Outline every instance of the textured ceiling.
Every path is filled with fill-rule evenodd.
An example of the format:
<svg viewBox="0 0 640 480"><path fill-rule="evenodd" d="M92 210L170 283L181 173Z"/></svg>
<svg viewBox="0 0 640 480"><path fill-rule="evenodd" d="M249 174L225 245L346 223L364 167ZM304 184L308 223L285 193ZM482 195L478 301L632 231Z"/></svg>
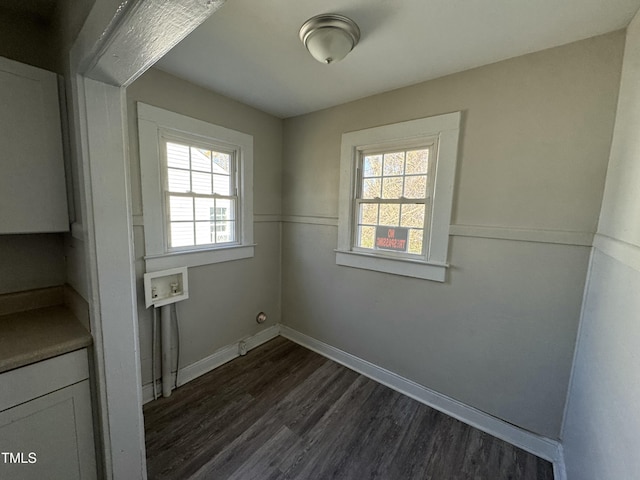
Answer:
<svg viewBox="0 0 640 480"><path fill-rule="evenodd" d="M228 0L221 9L164 57L156 67L280 117L299 115L356 99L512 57L586 38L626 27L640 5L640 0L328 0L321 2L310 0ZM350 17L360 26L362 37L358 46L341 62L330 65L320 64L311 57L298 39L298 30L307 19L321 13L338 13Z"/></svg>

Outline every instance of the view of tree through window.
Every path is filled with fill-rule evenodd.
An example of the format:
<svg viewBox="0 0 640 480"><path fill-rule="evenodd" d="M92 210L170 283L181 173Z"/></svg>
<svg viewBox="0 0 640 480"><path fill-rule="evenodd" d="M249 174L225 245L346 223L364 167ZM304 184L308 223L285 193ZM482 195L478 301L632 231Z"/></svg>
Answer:
<svg viewBox="0 0 640 480"><path fill-rule="evenodd" d="M429 148L417 149L362 155L358 185L358 194L356 200L357 215L356 246L361 248L376 249L376 227L381 226L407 228L408 232L407 253L422 255L426 221L429 214L428 202L429 160Z"/></svg>
<svg viewBox="0 0 640 480"><path fill-rule="evenodd" d="M171 248L229 243L236 242L236 224L237 198L234 173L234 159L232 154L173 142L166 142L167 174L167 186L166 197Z"/></svg>

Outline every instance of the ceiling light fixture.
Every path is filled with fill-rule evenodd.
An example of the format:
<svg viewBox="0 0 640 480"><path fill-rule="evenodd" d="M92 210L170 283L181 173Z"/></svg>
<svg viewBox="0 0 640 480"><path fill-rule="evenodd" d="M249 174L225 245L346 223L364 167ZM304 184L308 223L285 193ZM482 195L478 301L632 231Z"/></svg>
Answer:
<svg viewBox="0 0 640 480"><path fill-rule="evenodd" d="M305 22L300 29L299 36L301 40L313 57L321 63L330 64L342 60L357 44L360 38L360 29L352 20L342 15L330 14L324 14L313 17Z"/></svg>

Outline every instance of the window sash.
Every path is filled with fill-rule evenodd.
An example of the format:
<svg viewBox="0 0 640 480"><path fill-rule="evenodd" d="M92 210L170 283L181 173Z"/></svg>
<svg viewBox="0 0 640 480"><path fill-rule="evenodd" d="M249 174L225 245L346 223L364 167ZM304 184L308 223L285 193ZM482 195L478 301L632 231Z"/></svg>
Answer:
<svg viewBox="0 0 640 480"><path fill-rule="evenodd" d="M240 245L242 236L240 212L242 200L238 182L238 174L239 168L237 150L224 146L211 143L205 143L178 135L162 134L162 173L163 195L163 214L165 250L169 252L209 249L219 247L227 247L231 245ZM192 168L171 167L171 169L189 172L191 191L187 192L173 191L169 189L169 172L167 148L167 143L174 143L188 147L228 154L230 158L229 173L229 190L232 195L222 195L218 193L207 194L194 192L191 177L192 172L210 174L214 182L216 173ZM217 200L230 200L234 207L231 220L217 220L216 215L209 221L196 219L196 202L197 198ZM225 242L197 243L197 225L207 223L217 232L217 226L233 222L234 228L234 241ZM192 199L192 220L171 219L170 197L180 197ZM172 246L172 224L192 224L193 232L193 243L189 245L177 246ZM191 156L188 167L192 167Z"/></svg>
<svg viewBox="0 0 640 480"><path fill-rule="evenodd" d="M212 246L227 246L240 244L239 219L239 197L235 195L230 196L226 196L215 194L211 195L201 194L179 193L165 191L164 200L165 206L165 232L168 250L175 251L212 248ZM203 220L197 219L196 210L196 204L195 200L199 198L221 200L230 200L234 208L229 218L217 220L217 211L214 210L213 219ZM218 231L216 227L228 224L231 223L234 225L234 240L225 242L214 241L214 242L198 244L196 239L197 233L197 224L207 224ZM191 224L193 227L194 243L191 245L177 246L171 246L171 228L173 224ZM179 197L193 199L191 219L172 219L170 209L170 197ZM221 208L215 203L215 209Z"/></svg>
<svg viewBox="0 0 640 480"><path fill-rule="evenodd" d="M355 204L353 230L353 235L352 250L356 252L404 258L422 259L426 256L428 243L425 236L429 234L430 225L430 208L431 204L430 199L420 199L417 201L405 201L398 199L382 200L356 199ZM422 227L406 227L401 225L402 221L402 210L399 214L399 228L406 228L410 231L415 230L423 231L422 249L420 253L404 252L396 252L385 250L380 250L373 248L362 247L358 245L358 237L360 227L393 226L380 223L380 219L378 217L378 223L367 223L361 222L359 216L360 206L364 204L374 205L395 204L402 206L405 205L425 205L425 219Z"/></svg>
<svg viewBox="0 0 640 480"><path fill-rule="evenodd" d="M410 143L393 148L359 150L357 162L355 164L356 170L351 223L351 250L360 253L399 258L418 259L425 260L428 254L430 229L432 217L433 177L436 162L434 145L411 145ZM360 226L387 226L380 224L380 217L376 224L360 223L360 206L364 204L384 205L388 204L407 205L425 205L424 222L422 228L402 227L411 230L422 230L422 249L420 254L407 252L396 252L372 248L360 247L358 238ZM364 157L390 153L403 152L405 156L405 162L407 152L421 149L428 150L429 160L426 174L404 174L384 175L384 171L378 176L364 177ZM427 175L427 184L424 198L409 198L402 196L398 198L363 198L364 179L400 178L404 179L422 175ZM399 217L399 227L402 221L400 212Z"/></svg>

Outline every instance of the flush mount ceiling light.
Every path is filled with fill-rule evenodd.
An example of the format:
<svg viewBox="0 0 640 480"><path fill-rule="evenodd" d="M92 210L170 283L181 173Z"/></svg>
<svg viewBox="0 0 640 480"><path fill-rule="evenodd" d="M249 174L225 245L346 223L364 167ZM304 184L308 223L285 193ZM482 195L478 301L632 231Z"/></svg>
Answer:
<svg viewBox="0 0 640 480"><path fill-rule="evenodd" d="M299 37L314 58L322 63L329 64L342 60L357 44L360 38L360 31L358 26L350 19L344 16L333 14L322 14L314 17L306 21L302 26L299 33Z"/></svg>

